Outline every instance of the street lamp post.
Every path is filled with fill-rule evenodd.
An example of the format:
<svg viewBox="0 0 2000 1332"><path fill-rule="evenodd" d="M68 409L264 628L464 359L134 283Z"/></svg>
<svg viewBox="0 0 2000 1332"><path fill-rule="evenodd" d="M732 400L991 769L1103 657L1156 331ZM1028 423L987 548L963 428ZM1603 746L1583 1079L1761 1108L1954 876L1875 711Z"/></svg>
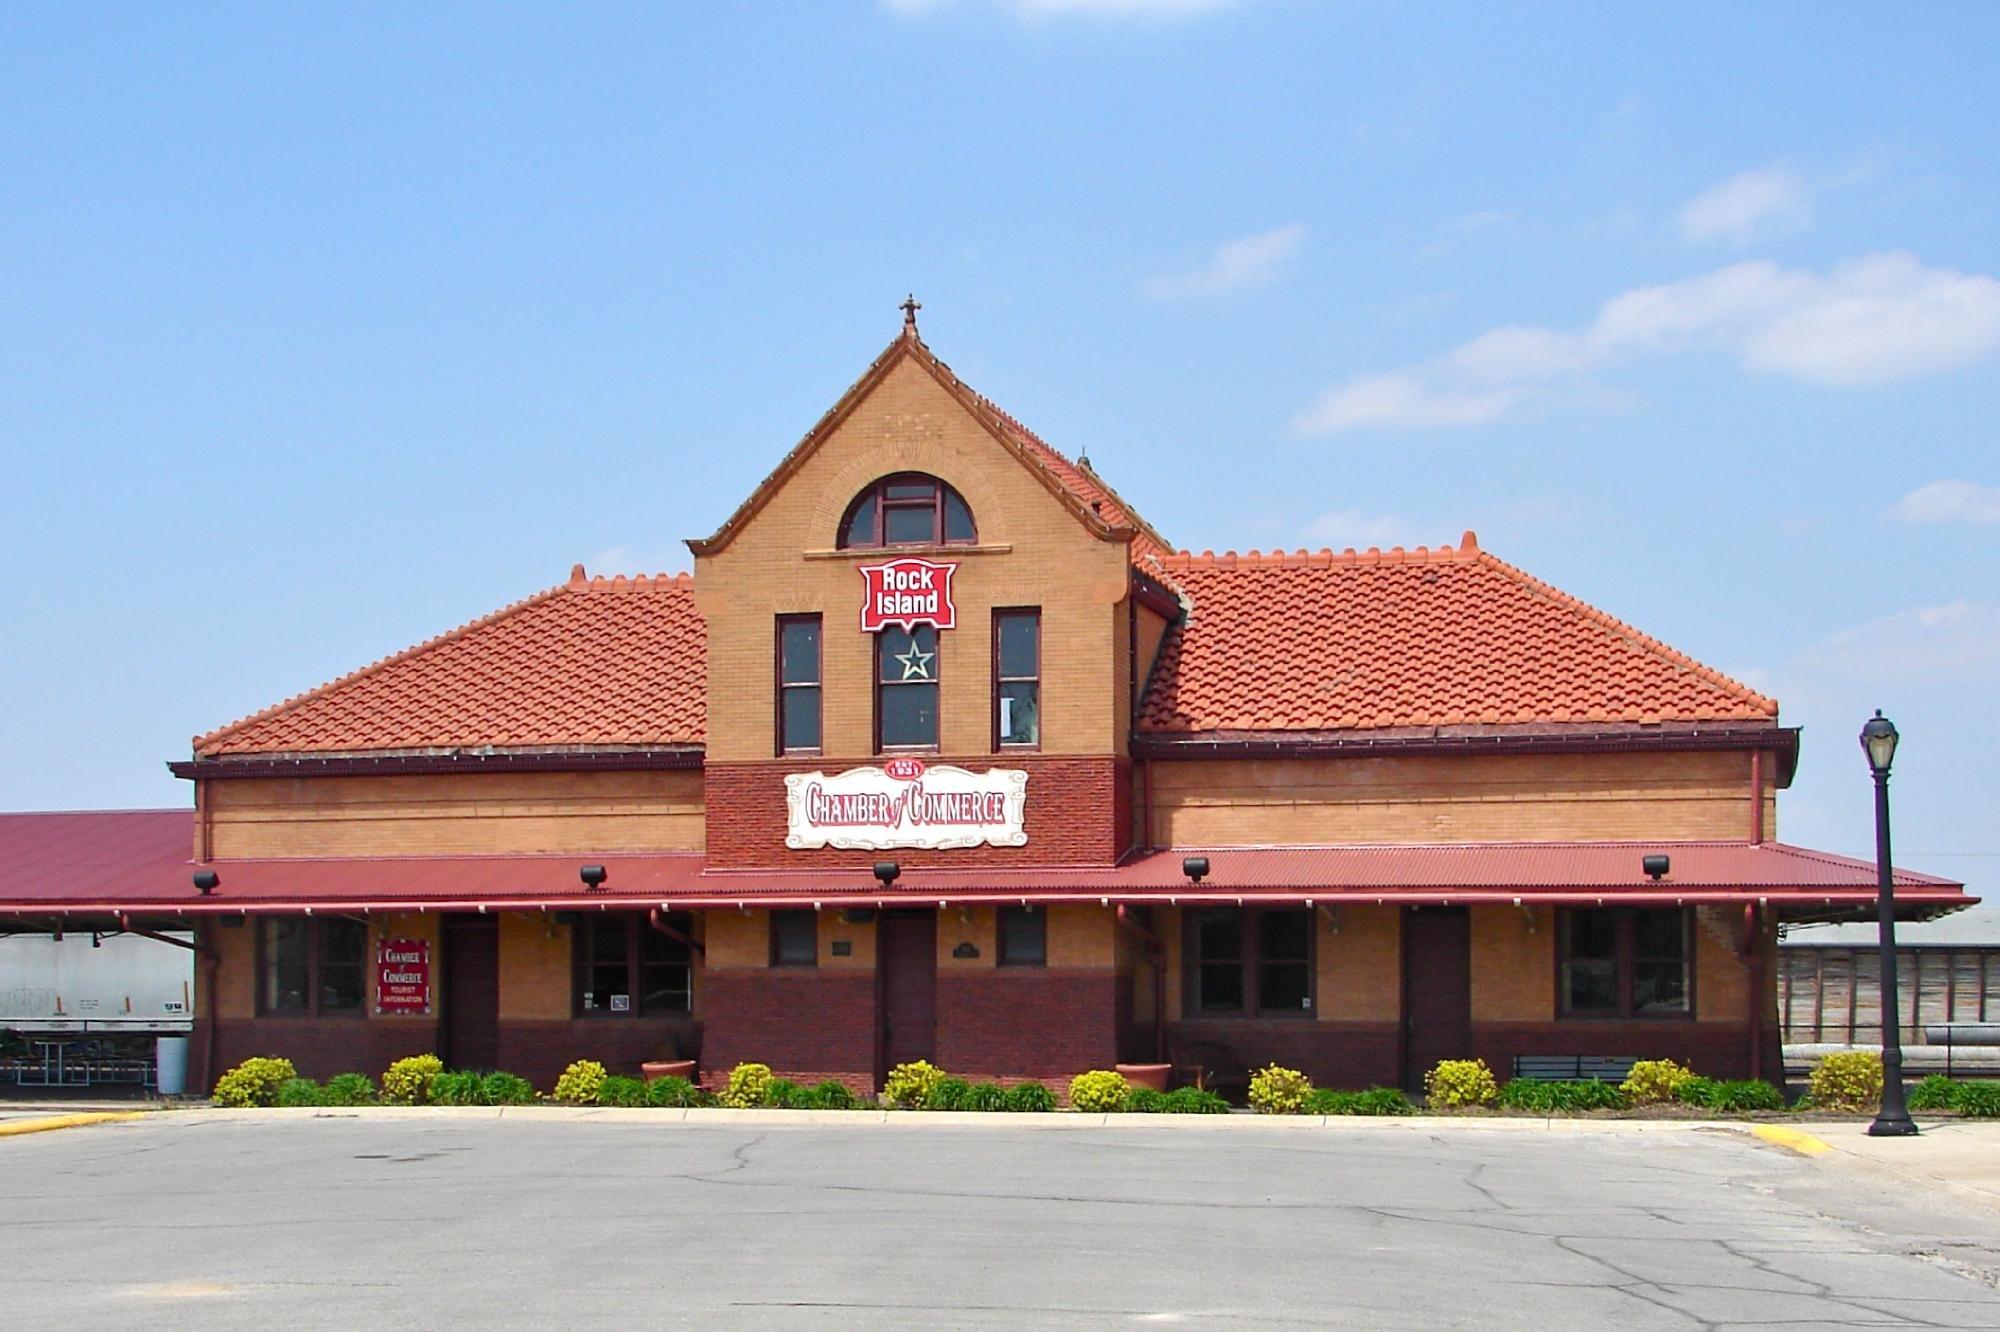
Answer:
<svg viewBox="0 0 2000 1332"><path fill-rule="evenodd" d="M1907 1110L1902 1070L1898 968L1896 953L1888 787L1889 775L1899 737L1894 725L1878 710L1861 730L1860 740L1874 778L1878 883L1878 941L1880 972L1880 1016L1882 1031L1883 1090L1878 1114L1867 1130L1869 1136L1909 1136L1919 1133Z"/></svg>

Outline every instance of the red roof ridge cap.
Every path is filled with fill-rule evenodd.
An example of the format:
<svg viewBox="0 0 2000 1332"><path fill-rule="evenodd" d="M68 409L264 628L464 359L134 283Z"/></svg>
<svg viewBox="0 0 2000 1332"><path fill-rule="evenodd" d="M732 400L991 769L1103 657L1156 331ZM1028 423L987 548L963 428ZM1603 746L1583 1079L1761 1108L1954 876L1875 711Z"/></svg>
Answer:
<svg viewBox="0 0 2000 1332"><path fill-rule="evenodd" d="M1549 584L1488 552L1474 547L1475 558L1527 589L1575 611L1641 647L1749 702L1775 718L1779 710L1778 701L1761 693L1583 600Z"/></svg>
<svg viewBox="0 0 2000 1332"><path fill-rule="evenodd" d="M404 649L387 655L358 669L290 697L204 734L195 735L191 744L196 753L245 728L394 665L424 653L509 617L571 589L572 583L567 582L543 590ZM572 572L572 580L580 569L580 564Z"/></svg>

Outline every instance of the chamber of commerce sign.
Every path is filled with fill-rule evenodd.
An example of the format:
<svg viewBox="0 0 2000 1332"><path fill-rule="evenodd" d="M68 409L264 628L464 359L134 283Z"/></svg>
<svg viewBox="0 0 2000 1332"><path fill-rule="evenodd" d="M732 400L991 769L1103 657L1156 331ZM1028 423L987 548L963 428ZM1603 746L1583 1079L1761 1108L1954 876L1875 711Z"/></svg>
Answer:
<svg viewBox="0 0 2000 1332"><path fill-rule="evenodd" d="M876 633L894 623L912 630L925 623L939 630L955 629L955 608L952 601L951 584L958 565L908 556L881 564L858 566L866 587L861 614L861 630Z"/></svg>
<svg viewBox="0 0 2000 1332"><path fill-rule="evenodd" d="M431 945L428 940L383 938L378 944L377 1011L387 1013L427 1013L431 1006Z"/></svg>
<svg viewBox="0 0 2000 1332"><path fill-rule="evenodd" d="M862 767L834 774L816 772L787 775L788 831L786 846L795 849L835 848L877 850L899 848L950 849L980 846L1023 846L1028 841L1023 827L1027 771L995 769L977 773L951 765L927 766L916 759L892 759L883 767Z"/></svg>

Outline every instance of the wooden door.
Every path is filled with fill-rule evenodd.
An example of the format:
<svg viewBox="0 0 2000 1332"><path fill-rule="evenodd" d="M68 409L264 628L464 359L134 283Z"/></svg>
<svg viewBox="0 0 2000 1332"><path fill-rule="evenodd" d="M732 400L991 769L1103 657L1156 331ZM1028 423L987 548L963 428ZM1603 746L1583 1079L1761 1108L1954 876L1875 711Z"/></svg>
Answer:
<svg viewBox="0 0 2000 1332"><path fill-rule="evenodd" d="M490 916L446 916L444 924L444 1060L453 1069L494 1070L498 1064L498 943L497 918Z"/></svg>
<svg viewBox="0 0 2000 1332"><path fill-rule="evenodd" d="M1404 1085L1413 1092L1422 1090L1424 1074L1441 1060L1471 1057L1470 975L1470 918L1465 908L1409 908L1403 918Z"/></svg>
<svg viewBox="0 0 2000 1332"><path fill-rule="evenodd" d="M878 949L882 991L881 1003L883 1071L905 1062L932 1059L935 1053L936 951L936 916L934 910L886 910L880 918Z"/></svg>

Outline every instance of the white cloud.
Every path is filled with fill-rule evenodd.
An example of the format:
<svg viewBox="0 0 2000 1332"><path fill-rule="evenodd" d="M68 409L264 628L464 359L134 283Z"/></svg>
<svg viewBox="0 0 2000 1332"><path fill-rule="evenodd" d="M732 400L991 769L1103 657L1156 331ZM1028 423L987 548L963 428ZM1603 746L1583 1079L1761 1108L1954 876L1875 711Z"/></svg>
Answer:
<svg viewBox="0 0 2000 1332"><path fill-rule="evenodd" d="M1222 296L1266 285L1298 250L1307 232L1304 223L1296 223L1221 243L1204 266L1188 272L1158 276L1144 284L1144 294L1156 300Z"/></svg>
<svg viewBox="0 0 2000 1332"><path fill-rule="evenodd" d="M1833 635L1802 653L1802 665L1813 671L1857 683L1907 683L1979 678L1990 680L2000 668L2000 605L1958 599L1941 605L1912 609Z"/></svg>
<svg viewBox="0 0 2000 1332"><path fill-rule="evenodd" d="M1237 0L983 0L1023 21L1065 18L1075 16L1094 18L1178 18L1231 7ZM892 13L909 17L919 17L954 6L964 0L881 0L882 7Z"/></svg>
<svg viewBox="0 0 2000 1332"><path fill-rule="evenodd" d="M1720 240L1740 245L1765 235L1801 229L1812 220L1812 187L1800 174L1781 167L1769 166L1740 172L1695 196L1681 210L1677 221L1683 239L1692 245Z"/></svg>
<svg viewBox="0 0 2000 1332"><path fill-rule="evenodd" d="M1422 428L1487 424L1531 404L1614 404L1621 400L1589 378L1627 363L1685 355L1728 355L1745 370L1838 387L1883 384L1950 370L1987 356L2000 346L2000 280L1926 266L1907 253L1889 252L1848 259L1822 274L1763 261L1740 262L1696 277L1629 290L1606 301L1590 324L1576 331L1523 325L1488 330L1428 363L1394 372L1357 377L1328 391L1293 423L1299 433L1318 434L1358 427Z"/></svg>
<svg viewBox="0 0 2000 1332"><path fill-rule="evenodd" d="M1414 544L1409 525L1403 520L1392 515L1367 514L1357 508L1322 514L1306 525L1305 534L1309 540L1336 549L1351 547L1357 549Z"/></svg>
<svg viewBox="0 0 2000 1332"><path fill-rule="evenodd" d="M2000 487L1983 486L1966 480L1942 480L1924 485L1902 497L1891 510L1892 516L1902 521L1919 523L1962 522L1981 524L2000 523Z"/></svg>

